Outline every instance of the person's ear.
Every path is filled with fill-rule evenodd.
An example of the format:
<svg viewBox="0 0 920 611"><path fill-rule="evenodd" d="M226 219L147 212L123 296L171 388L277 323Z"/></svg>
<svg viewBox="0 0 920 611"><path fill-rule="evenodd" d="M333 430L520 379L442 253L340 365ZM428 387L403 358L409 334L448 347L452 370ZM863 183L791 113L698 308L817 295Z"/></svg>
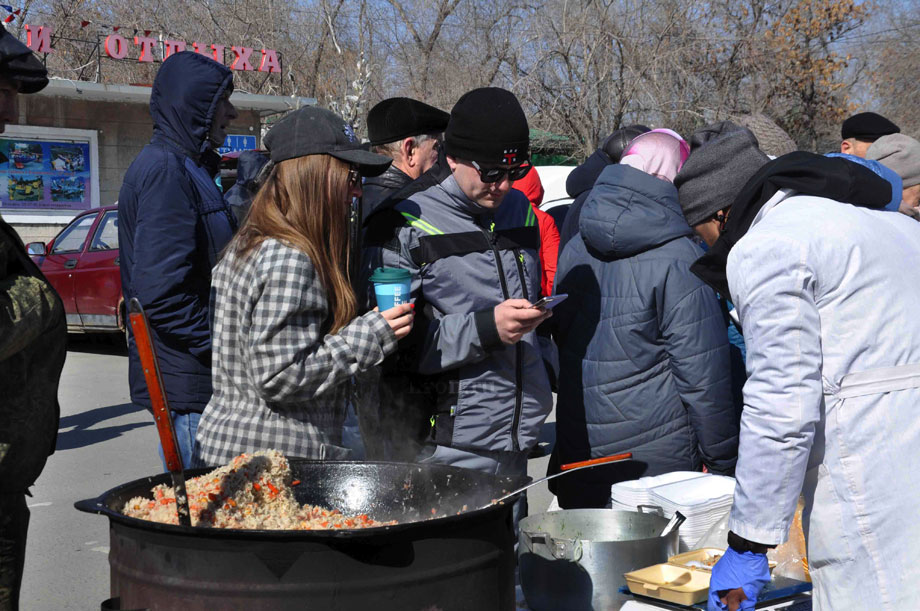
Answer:
<svg viewBox="0 0 920 611"><path fill-rule="evenodd" d="M409 167L414 167L417 162L415 158L418 148L416 138L410 137L402 140L400 144L400 150L404 163Z"/></svg>
<svg viewBox="0 0 920 611"><path fill-rule="evenodd" d="M841 143L841 153L846 154L852 154L852 143L848 140L843 140Z"/></svg>

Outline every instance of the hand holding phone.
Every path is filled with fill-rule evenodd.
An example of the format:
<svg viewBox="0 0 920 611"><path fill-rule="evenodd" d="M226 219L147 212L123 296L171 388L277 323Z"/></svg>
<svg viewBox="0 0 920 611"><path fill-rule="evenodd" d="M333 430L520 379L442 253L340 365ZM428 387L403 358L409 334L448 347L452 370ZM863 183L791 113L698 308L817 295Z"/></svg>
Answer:
<svg viewBox="0 0 920 611"><path fill-rule="evenodd" d="M532 305L533 308L540 308L551 309L566 299L568 295L566 294L558 294L556 295L543 297Z"/></svg>

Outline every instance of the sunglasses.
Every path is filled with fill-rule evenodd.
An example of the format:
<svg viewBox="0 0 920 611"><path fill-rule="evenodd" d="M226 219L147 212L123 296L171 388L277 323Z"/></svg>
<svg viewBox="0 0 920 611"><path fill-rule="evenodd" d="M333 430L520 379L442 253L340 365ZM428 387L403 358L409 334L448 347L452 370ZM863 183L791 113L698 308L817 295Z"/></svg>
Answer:
<svg viewBox="0 0 920 611"><path fill-rule="evenodd" d="M501 181L506 174L511 182L523 179L530 170L532 166L529 162L525 162L524 164L510 168L495 167L487 168L482 168L476 161L470 161L471 165L479 172L480 180L484 183L493 183Z"/></svg>

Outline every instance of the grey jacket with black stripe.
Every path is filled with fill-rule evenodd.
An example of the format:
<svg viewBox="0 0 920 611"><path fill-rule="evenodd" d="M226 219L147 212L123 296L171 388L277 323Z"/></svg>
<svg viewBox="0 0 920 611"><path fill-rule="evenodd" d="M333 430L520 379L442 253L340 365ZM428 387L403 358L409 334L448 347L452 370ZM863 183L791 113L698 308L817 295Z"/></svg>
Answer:
<svg viewBox="0 0 920 611"><path fill-rule="evenodd" d="M537 442L539 429L553 406L548 364L555 369L556 350L550 341L531 331L517 345L506 345L500 341L494 318L494 307L508 299L519 298L535 301L539 297L540 273L538 258L539 230L530 204L522 193L512 190L496 210L485 209L465 196L452 175L396 205L389 217L374 222L394 224L389 241L365 244L364 277L376 266L405 268L412 272L412 292L417 317L412 336L400 344L400 366L428 376L427 386L434 416L433 441L438 444L468 450L517 452L531 449Z"/></svg>

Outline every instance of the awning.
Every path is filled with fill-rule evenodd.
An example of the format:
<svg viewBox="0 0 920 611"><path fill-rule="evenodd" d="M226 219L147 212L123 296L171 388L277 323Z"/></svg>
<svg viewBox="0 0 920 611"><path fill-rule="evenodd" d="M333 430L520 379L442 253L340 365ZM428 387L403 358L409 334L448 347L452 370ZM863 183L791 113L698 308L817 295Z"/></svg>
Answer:
<svg viewBox="0 0 920 611"><path fill-rule="evenodd" d="M49 85L35 95L99 101L149 104L151 87L99 83L58 78L51 78ZM253 94L235 91L230 98L236 109L257 111L262 115L280 113L306 106L316 105L316 99L296 96L278 96Z"/></svg>

